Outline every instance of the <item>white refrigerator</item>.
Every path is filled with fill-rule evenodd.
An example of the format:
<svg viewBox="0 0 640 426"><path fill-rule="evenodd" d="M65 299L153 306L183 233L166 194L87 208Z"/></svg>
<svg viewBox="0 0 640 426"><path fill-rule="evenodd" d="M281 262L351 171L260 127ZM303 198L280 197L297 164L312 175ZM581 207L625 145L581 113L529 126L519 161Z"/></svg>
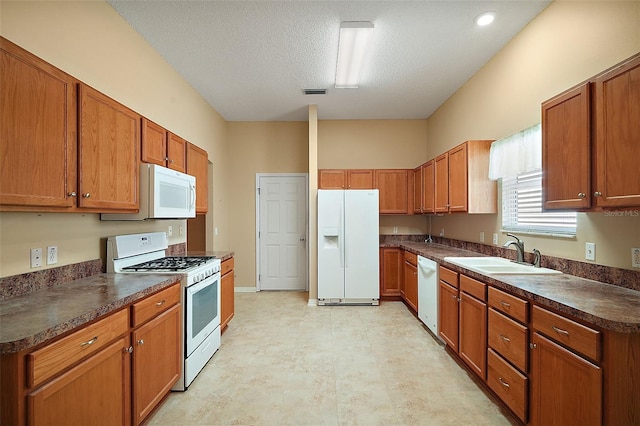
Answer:
<svg viewBox="0 0 640 426"><path fill-rule="evenodd" d="M355 304L379 305L379 195L377 190L318 190L318 305Z"/></svg>

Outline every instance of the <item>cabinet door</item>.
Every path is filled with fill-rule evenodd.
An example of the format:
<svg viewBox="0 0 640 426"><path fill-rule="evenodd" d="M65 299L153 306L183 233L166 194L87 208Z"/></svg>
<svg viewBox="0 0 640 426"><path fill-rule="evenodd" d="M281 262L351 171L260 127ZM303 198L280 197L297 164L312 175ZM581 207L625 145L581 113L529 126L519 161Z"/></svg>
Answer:
<svg viewBox="0 0 640 426"><path fill-rule="evenodd" d="M73 78L15 45L0 37L0 158L2 162L0 169L0 205L75 207L77 150L76 131L76 85Z"/></svg>
<svg viewBox="0 0 640 426"><path fill-rule="evenodd" d="M439 287L439 321L440 327L439 334L444 339L447 344L454 352L458 353L459 319L459 309L458 290L440 280Z"/></svg>
<svg viewBox="0 0 640 426"><path fill-rule="evenodd" d="M640 55L617 68L600 76L596 80L596 127L595 150L597 171L594 192L596 205L600 207L633 206L640 206L640 174L638 170L640 159Z"/></svg>
<svg viewBox="0 0 640 426"><path fill-rule="evenodd" d="M221 277L221 330L224 330L234 315L234 272L231 270Z"/></svg>
<svg viewBox="0 0 640 426"><path fill-rule="evenodd" d="M170 131L168 134L167 147L167 152L168 162L167 166L171 169L186 173L186 147L187 141L172 133Z"/></svg>
<svg viewBox="0 0 640 426"><path fill-rule="evenodd" d="M468 180L467 176L468 170L468 165L467 144L465 143L449 151L448 159L449 187L449 211L466 212L468 209Z"/></svg>
<svg viewBox="0 0 640 426"><path fill-rule="evenodd" d="M347 170L347 185L348 189L374 189L373 182L374 181L373 174L373 170L369 169L364 169L362 170Z"/></svg>
<svg viewBox="0 0 640 426"><path fill-rule="evenodd" d="M130 357L126 349L129 345L129 337L123 337L54 380L36 389L27 396L28 411L27 416L27 424L40 426L49 425L53 426L64 425L123 425L130 424L129 412L130 408L129 397L130 375Z"/></svg>
<svg viewBox="0 0 640 426"><path fill-rule="evenodd" d="M459 353L464 362L482 379L486 379L487 330L487 305L483 302L471 296L464 292L460 292L460 316L459 320L460 332Z"/></svg>
<svg viewBox="0 0 640 426"><path fill-rule="evenodd" d="M417 313L418 307L418 284L417 267L405 261L404 264L405 295L405 300L410 307Z"/></svg>
<svg viewBox="0 0 640 426"><path fill-rule="evenodd" d="M141 161L143 162L155 164L162 166L166 166L167 162L167 132L164 128L149 120L143 117L142 120L142 132L141 155Z"/></svg>
<svg viewBox="0 0 640 426"><path fill-rule="evenodd" d="M346 189L346 171L344 170L322 169L318 171L318 189Z"/></svg>
<svg viewBox="0 0 640 426"><path fill-rule="evenodd" d="M590 164L591 152L590 83L585 83L543 103L542 108L542 141L543 183L544 209L589 208L591 203L591 169Z"/></svg>
<svg viewBox="0 0 640 426"><path fill-rule="evenodd" d="M181 323L180 319L181 305L178 304L143 325L133 332L133 416L134 424L140 424L171 389L178 379L180 372Z"/></svg>
<svg viewBox="0 0 640 426"><path fill-rule="evenodd" d="M448 152L438 156L434 161L434 186L435 190L434 192L435 212L449 212L449 156Z"/></svg>
<svg viewBox="0 0 640 426"><path fill-rule="evenodd" d="M399 248L381 248L381 259L380 264L382 269L381 276L380 296L401 296L401 277L402 279L401 268L403 267L402 252Z"/></svg>
<svg viewBox="0 0 640 426"><path fill-rule="evenodd" d="M423 213L435 213L435 171L434 160L430 160L422 166L422 176L423 180L422 189L423 190L422 199L423 204L422 207Z"/></svg>
<svg viewBox="0 0 640 426"><path fill-rule="evenodd" d="M94 89L81 84L79 91L79 207L94 208L102 210L135 211L139 209L138 188L139 161L138 152L140 145L140 116Z"/></svg>
<svg viewBox="0 0 640 426"><path fill-rule="evenodd" d="M207 213L208 209L208 157L206 151L190 143L187 143L187 174L191 175L196 177L196 213L201 214Z"/></svg>
<svg viewBox="0 0 640 426"><path fill-rule="evenodd" d="M423 213L423 176L422 178L423 171L422 166L413 170L413 207L414 205L413 212L416 213Z"/></svg>
<svg viewBox="0 0 640 426"><path fill-rule="evenodd" d="M531 357L532 362L531 367L531 424L536 425L600 425L602 417L602 370L598 367L539 334L535 331L532 336L533 347Z"/></svg>
<svg viewBox="0 0 640 426"><path fill-rule="evenodd" d="M408 170L398 170L382 169L380 170L375 170L375 181L376 187L379 191L379 214L404 214L408 213Z"/></svg>

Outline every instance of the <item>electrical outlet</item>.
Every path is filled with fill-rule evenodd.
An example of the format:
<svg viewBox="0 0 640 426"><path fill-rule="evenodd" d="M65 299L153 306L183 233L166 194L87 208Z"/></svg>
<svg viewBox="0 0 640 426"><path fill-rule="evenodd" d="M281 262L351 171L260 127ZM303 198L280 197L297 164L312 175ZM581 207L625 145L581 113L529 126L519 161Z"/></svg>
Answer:
<svg viewBox="0 0 640 426"><path fill-rule="evenodd" d="M484 242L485 240L485 234L484 232L480 232L480 242Z"/></svg>
<svg viewBox="0 0 640 426"><path fill-rule="evenodd" d="M398 233L398 228L399 227L395 226L393 227L393 231L392 231L394 235Z"/></svg>
<svg viewBox="0 0 640 426"><path fill-rule="evenodd" d="M58 260L57 246L48 246L47 249L47 262L46 260L47 265L49 265L56 264Z"/></svg>
<svg viewBox="0 0 640 426"><path fill-rule="evenodd" d="M443 228L442 228L439 234L440 237L444 237L445 233L445 229Z"/></svg>
<svg viewBox="0 0 640 426"><path fill-rule="evenodd" d="M168 236L172 236L173 234L173 226L169 225L168 227L168 231L167 232Z"/></svg>
<svg viewBox="0 0 640 426"><path fill-rule="evenodd" d="M184 234L184 228L185 228L184 224L180 224L179 227L179 236L183 236Z"/></svg>
<svg viewBox="0 0 640 426"><path fill-rule="evenodd" d="M493 233L493 240L492 240L494 245L498 245L498 235L497 233Z"/></svg>
<svg viewBox="0 0 640 426"><path fill-rule="evenodd" d="M595 256L596 256L595 252L596 248L595 243L591 243L587 242L585 245L585 259L588 260L595 261Z"/></svg>
<svg viewBox="0 0 640 426"><path fill-rule="evenodd" d="M218 227L214 227L214 235L217 236L218 234Z"/></svg>
<svg viewBox="0 0 640 426"><path fill-rule="evenodd" d="M636 268L640 268L640 248L633 248L631 249L632 257L632 267Z"/></svg>
<svg viewBox="0 0 640 426"><path fill-rule="evenodd" d="M35 268L43 266L42 265L42 249L40 248L32 248L30 251L30 264L31 268Z"/></svg>

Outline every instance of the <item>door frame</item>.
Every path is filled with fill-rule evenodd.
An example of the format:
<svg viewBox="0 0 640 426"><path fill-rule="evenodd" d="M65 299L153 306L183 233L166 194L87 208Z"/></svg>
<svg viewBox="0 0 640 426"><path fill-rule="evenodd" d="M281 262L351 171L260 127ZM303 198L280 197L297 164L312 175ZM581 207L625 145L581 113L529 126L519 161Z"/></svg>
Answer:
<svg viewBox="0 0 640 426"><path fill-rule="evenodd" d="M260 201L259 197L260 179L262 177L303 177L305 181L305 261L306 268L305 285L305 291L309 291L309 173L256 173L255 192L256 218L255 239L256 237L256 253L255 257L256 261L256 274L255 278L256 286L256 292L261 291L259 278L260 272L260 241L259 237L260 227Z"/></svg>

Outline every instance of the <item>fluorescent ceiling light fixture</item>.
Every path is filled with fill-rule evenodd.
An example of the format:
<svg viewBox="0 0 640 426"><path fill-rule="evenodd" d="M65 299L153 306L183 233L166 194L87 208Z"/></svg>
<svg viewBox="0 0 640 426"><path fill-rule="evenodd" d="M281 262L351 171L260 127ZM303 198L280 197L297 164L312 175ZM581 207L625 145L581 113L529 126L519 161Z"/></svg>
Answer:
<svg viewBox="0 0 640 426"><path fill-rule="evenodd" d="M361 71L364 61L367 48L371 38L374 26L372 22L355 21L341 22L340 30L335 88L358 88Z"/></svg>
<svg viewBox="0 0 640 426"><path fill-rule="evenodd" d="M483 13L477 17L475 21L478 26L486 26L492 23L496 17L496 13L492 11L487 12Z"/></svg>

